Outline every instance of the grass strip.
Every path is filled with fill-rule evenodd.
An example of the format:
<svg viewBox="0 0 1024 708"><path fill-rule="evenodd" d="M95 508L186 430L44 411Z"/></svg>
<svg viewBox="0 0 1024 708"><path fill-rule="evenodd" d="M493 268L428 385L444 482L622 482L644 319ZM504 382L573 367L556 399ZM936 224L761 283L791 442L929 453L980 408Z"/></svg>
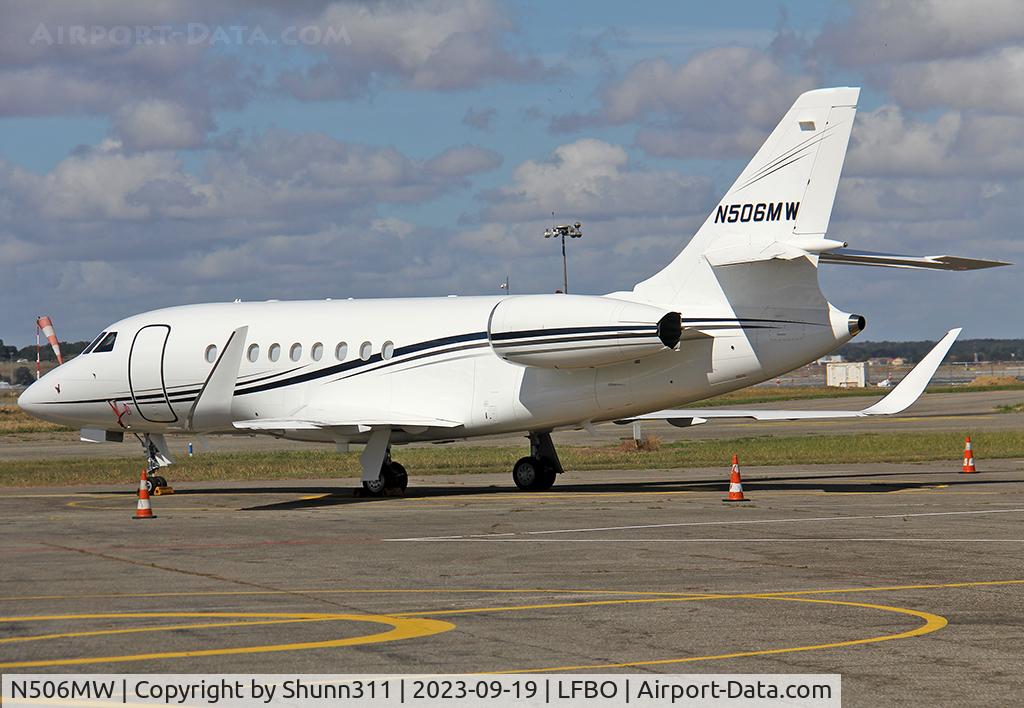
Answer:
<svg viewBox="0 0 1024 708"><path fill-rule="evenodd" d="M589 447L564 446L558 451L566 470L637 469L683 469L695 467L727 467L732 454L737 454L744 466L799 464L884 463L948 461L950 470L957 470L962 457L964 439L962 435L949 433L868 433L851 435L756 437L726 440L675 442L651 451L627 451L615 446ZM344 478L354 480L359 477L358 452L343 454L318 449L306 451L202 453L193 458L181 457L167 476L174 482L214 480L228 481ZM91 459L25 460L0 462L0 486L35 486L98 484L131 484L138 476L144 463L141 459ZM395 447L394 455L414 476L467 473L508 473L514 461L525 454L525 447L475 447L459 445L416 448ZM982 470L986 459L1024 458L1024 431L992 431L971 436Z"/></svg>

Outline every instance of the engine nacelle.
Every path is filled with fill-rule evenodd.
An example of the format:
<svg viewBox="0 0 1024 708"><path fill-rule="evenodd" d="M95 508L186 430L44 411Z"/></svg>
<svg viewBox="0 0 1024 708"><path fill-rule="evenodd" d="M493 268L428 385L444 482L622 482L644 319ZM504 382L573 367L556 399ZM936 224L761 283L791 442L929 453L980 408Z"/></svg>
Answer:
<svg viewBox="0 0 1024 708"><path fill-rule="evenodd" d="M488 327L488 342L499 357L520 365L559 369L596 367L638 359L674 348L679 342L682 331L680 314L662 308L605 297L553 294L516 296L503 299L491 312Z"/></svg>

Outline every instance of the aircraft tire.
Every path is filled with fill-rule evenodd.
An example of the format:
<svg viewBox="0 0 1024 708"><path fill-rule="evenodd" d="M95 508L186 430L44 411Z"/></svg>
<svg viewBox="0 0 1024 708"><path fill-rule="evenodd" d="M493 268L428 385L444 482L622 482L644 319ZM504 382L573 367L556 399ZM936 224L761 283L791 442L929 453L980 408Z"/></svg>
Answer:
<svg viewBox="0 0 1024 708"><path fill-rule="evenodd" d="M399 489L404 493L408 486L408 476L404 466L396 462L390 463L390 469L385 472L385 483L387 488L395 489Z"/></svg>
<svg viewBox="0 0 1024 708"><path fill-rule="evenodd" d="M514 483L522 491L544 491L551 488L555 480L556 474L555 470L541 460L533 457L525 457L517 461L513 468L512 474Z"/></svg>
<svg viewBox="0 0 1024 708"><path fill-rule="evenodd" d="M364 480L361 484L368 497L369 496L383 496L387 487L386 477L382 469L380 476L375 480L368 481Z"/></svg>

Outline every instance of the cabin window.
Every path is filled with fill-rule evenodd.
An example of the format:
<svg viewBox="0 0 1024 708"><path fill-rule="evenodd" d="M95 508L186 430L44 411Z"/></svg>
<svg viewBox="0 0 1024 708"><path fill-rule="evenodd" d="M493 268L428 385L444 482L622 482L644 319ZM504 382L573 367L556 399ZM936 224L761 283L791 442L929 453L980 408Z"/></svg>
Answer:
<svg viewBox="0 0 1024 708"><path fill-rule="evenodd" d="M372 354L372 344L368 341L364 341L360 346L359 352L360 358L364 361L368 361Z"/></svg>
<svg viewBox="0 0 1024 708"><path fill-rule="evenodd" d="M216 361L217 357L217 346L213 344L209 344L205 351L205 359L208 363L212 364Z"/></svg>
<svg viewBox="0 0 1024 708"><path fill-rule="evenodd" d="M259 357L259 353L260 349L258 344L254 343L249 346L247 352L247 357L249 361L255 363Z"/></svg>
<svg viewBox="0 0 1024 708"><path fill-rule="evenodd" d="M268 357L271 362L276 362L280 358L281 350L280 344L274 343L268 348Z"/></svg>
<svg viewBox="0 0 1024 708"><path fill-rule="evenodd" d="M335 356L338 361L344 361L347 356L347 342L341 342L337 344L335 351Z"/></svg>
<svg viewBox="0 0 1024 708"><path fill-rule="evenodd" d="M116 332L108 332L94 349L92 350L94 353L109 352L113 350L117 334Z"/></svg>
<svg viewBox="0 0 1024 708"><path fill-rule="evenodd" d="M323 355L323 344L317 341L311 348L310 354L313 361L320 361Z"/></svg>
<svg viewBox="0 0 1024 708"><path fill-rule="evenodd" d="M289 354L289 358L294 362L298 362L300 360L302 353L302 345L298 343L294 343L290 348Z"/></svg>
<svg viewBox="0 0 1024 708"><path fill-rule="evenodd" d="M382 346L381 353L382 358L386 360L391 359L394 353L394 343L390 341L385 341Z"/></svg>

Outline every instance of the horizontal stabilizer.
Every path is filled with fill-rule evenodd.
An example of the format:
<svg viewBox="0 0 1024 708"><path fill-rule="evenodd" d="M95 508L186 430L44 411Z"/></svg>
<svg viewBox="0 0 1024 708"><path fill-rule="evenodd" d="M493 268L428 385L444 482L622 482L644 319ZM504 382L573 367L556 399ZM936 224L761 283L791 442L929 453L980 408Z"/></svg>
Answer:
<svg viewBox="0 0 1024 708"><path fill-rule="evenodd" d="M901 268L959 271L974 270L1010 265L1008 262L968 258L948 255L924 256L915 256L844 249L838 249L820 254L819 263Z"/></svg>
<svg viewBox="0 0 1024 708"><path fill-rule="evenodd" d="M664 410L615 421L620 424L641 420L666 420L671 423L677 421L722 418L748 418L763 421L854 418L881 415L892 415L901 412L917 401L962 330L958 328L949 331L909 374L886 396L874 404L862 410L783 410L699 408Z"/></svg>

